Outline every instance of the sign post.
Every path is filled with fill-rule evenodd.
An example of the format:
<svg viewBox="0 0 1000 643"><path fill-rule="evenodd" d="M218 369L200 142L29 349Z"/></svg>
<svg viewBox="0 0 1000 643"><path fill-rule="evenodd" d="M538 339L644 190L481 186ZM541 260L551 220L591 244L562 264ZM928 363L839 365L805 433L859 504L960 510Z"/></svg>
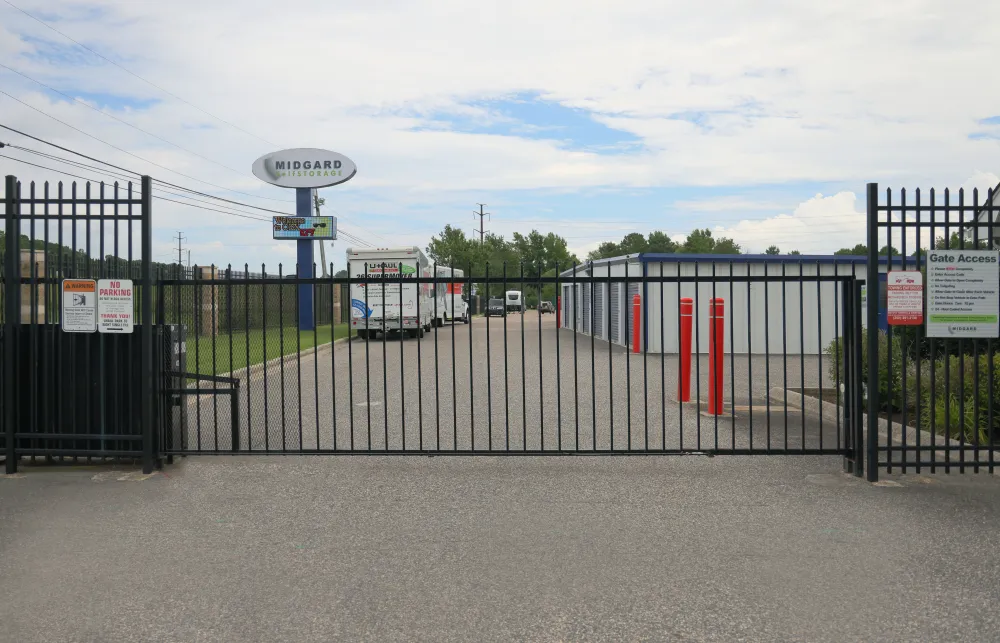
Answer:
<svg viewBox="0 0 1000 643"><path fill-rule="evenodd" d="M280 151L262 156L253 163L252 170L255 176L271 184L296 190L296 217L274 217L274 238L295 238L297 243L297 278L302 279L313 279L314 254L312 241L336 239L336 219L332 217L312 217L313 190L346 182L356 175L357 168L353 161L341 154L325 150L312 148L299 148ZM299 331L315 330L313 299L314 289L311 284L299 283L298 300Z"/></svg>
<svg viewBox="0 0 1000 643"><path fill-rule="evenodd" d="M927 337L958 338L998 338L1000 311L1000 251L990 250L933 250L928 252L927 271L928 275L927 328Z"/></svg>
<svg viewBox="0 0 1000 643"><path fill-rule="evenodd" d="M300 283L298 289L299 293L298 300L299 329L307 331L315 330L313 307L313 289L311 285ZM313 277L314 254L312 237L300 237L297 241L297 276L301 279L309 279ZM296 188L296 214L300 217L308 217L312 212L312 188L301 188Z"/></svg>

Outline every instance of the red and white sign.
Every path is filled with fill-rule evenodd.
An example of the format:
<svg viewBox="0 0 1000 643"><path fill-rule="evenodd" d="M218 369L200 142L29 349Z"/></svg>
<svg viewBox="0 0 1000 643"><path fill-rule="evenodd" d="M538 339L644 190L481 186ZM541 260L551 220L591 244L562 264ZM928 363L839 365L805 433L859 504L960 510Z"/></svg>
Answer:
<svg viewBox="0 0 1000 643"><path fill-rule="evenodd" d="M919 325L923 323L923 280L921 271L890 271L887 276L887 320L890 325Z"/></svg>
<svg viewBox="0 0 1000 643"><path fill-rule="evenodd" d="M98 333L121 333L128 334L133 332L134 304L134 295L133 282L129 280L120 280L102 279L97 282L97 303Z"/></svg>
<svg viewBox="0 0 1000 643"><path fill-rule="evenodd" d="M462 294L463 287L463 283L448 283L446 290L447 294Z"/></svg>

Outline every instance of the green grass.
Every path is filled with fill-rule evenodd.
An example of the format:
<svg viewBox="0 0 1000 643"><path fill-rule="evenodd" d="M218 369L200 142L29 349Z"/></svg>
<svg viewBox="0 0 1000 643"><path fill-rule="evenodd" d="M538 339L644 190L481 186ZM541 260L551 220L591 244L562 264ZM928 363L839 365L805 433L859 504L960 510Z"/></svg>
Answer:
<svg viewBox="0 0 1000 643"><path fill-rule="evenodd" d="M348 324L339 324L334 327L327 325L317 327L316 331L304 331L300 333L295 327L269 328L265 332L261 330L252 330L247 333L220 334L213 338L206 336L188 342L187 371L205 375L221 374L242 369L279 357L326 344L336 339L347 337L349 329ZM249 356L247 349L249 341Z"/></svg>

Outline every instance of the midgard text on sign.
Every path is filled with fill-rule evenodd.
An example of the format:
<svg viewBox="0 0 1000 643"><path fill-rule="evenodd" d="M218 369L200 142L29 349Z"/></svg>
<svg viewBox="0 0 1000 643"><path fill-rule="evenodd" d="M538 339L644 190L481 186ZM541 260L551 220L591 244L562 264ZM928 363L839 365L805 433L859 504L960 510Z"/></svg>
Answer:
<svg viewBox="0 0 1000 643"><path fill-rule="evenodd" d="M312 148L299 148L279 151L258 158L252 165L252 173L263 181L285 188L322 188L343 183L353 178L357 171L356 165L347 156L327 150Z"/></svg>
<svg viewBox="0 0 1000 643"><path fill-rule="evenodd" d="M1000 329L1000 296L997 291L1000 286L1000 251L986 250L934 250L927 253L927 336L947 338L996 338Z"/></svg>
<svg viewBox="0 0 1000 643"><path fill-rule="evenodd" d="M104 279L98 281L97 287L98 291L97 296L98 329L99 333L118 333L127 334L133 332L134 302L133 282L129 280L116 280Z"/></svg>

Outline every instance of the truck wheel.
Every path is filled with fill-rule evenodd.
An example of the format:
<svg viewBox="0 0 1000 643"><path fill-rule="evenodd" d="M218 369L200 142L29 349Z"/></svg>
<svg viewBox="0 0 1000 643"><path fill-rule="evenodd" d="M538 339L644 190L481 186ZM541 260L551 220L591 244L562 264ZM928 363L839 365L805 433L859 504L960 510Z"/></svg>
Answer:
<svg viewBox="0 0 1000 643"><path fill-rule="evenodd" d="M463 323L468 324L470 323L470 318L468 314L466 314L463 318Z"/></svg>
<svg viewBox="0 0 1000 643"><path fill-rule="evenodd" d="M364 330L358 330L357 332L357 336L359 339L366 340L368 339L368 331Z"/></svg>
<svg viewBox="0 0 1000 643"><path fill-rule="evenodd" d="M425 330L422 326L416 333L418 338L422 339L425 334ZM429 332L429 328L428 331L426 332Z"/></svg>

